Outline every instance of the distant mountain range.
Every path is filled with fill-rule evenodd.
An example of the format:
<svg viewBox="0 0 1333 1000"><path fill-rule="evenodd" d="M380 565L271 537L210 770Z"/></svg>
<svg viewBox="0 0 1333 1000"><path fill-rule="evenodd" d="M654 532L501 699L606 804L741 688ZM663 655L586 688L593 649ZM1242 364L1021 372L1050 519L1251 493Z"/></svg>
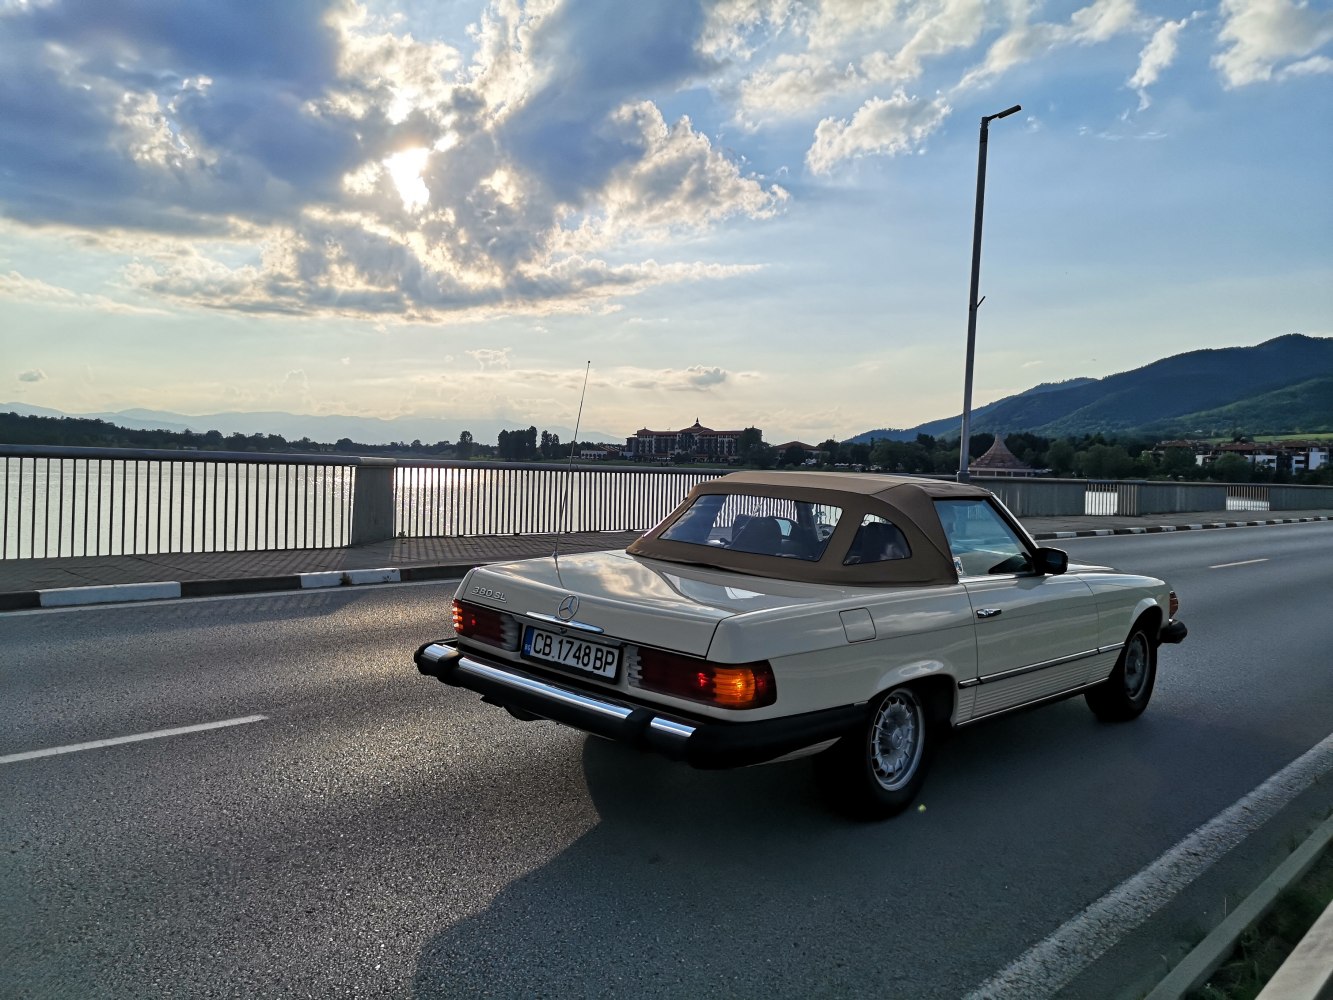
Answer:
<svg viewBox="0 0 1333 1000"><path fill-rule="evenodd" d="M1333 339L1290 334L1250 347L1201 350L1172 356L1133 370L1098 379L1084 378L1041 385L972 410L972 433L1033 433L1048 437L1080 436L1086 434L1169 436L1210 436L1239 430L1248 434L1333 432ZM914 440L919 433L945 438L959 435L960 415L904 429L877 429L850 438L855 444L877 439Z"/></svg>
<svg viewBox="0 0 1333 1000"><path fill-rule="evenodd" d="M306 437L320 443L333 443L344 437L361 444L385 444L418 440L430 445L442 440L456 442L461 431L468 430L479 444L494 444L500 430L531 427L533 422L484 420L466 422L427 417L372 418L343 415L307 415L276 411L254 412L228 412L197 415L142 409L92 413L66 413L59 410L13 402L0 403L0 412L49 417L72 416L87 419L99 419L120 427L139 430L193 431L200 434L214 429L224 434L279 434L291 441ZM623 442L624 435L580 427L579 438L584 441ZM547 430L559 435L562 441L568 441L574 432L572 427L537 422L538 431Z"/></svg>

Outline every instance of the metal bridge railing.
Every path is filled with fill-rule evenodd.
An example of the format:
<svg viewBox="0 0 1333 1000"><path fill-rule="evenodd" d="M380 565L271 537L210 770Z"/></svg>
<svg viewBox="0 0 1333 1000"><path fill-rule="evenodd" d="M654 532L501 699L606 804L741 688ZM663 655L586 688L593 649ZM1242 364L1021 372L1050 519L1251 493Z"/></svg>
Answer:
<svg viewBox="0 0 1333 1000"><path fill-rule="evenodd" d="M0 559L264 550L342 546L350 541L354 467L346 461L289 456L263 457L229 453L204 453L0 446Z"/></svg>
<svg viewBox="0 0 1333 1000"><path fill-rule="evenodd" d="M663 467L458 462L310 455L287 455L0 445L0 559L319 548L361 544L394 538L600 531L643 531L663 519L695 485L728 471ZM1285 485L1065 480L1026 478L978 478L973 481L995 491L1017 516L1132 516L1191 511L1243 512L1333 507L1333 488Z"/></svg>
<svg viewBox="0 0 1333 1000"><path fill-rule="evenodd" d="M722 474L726 471L615 466L602 467L522 464L493 464L399 460L394 481L394 529L399 537L422 537L600 531L643 531L656 525L699 483Z"/></svg>

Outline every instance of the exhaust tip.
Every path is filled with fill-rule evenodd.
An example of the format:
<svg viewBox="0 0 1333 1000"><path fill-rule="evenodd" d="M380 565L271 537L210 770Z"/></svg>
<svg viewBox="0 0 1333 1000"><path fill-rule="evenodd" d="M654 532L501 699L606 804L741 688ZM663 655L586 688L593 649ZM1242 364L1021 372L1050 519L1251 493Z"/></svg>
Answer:
<svg viewBox="0 0 1333 1000"><path fill-rule="evenodd" d="M454 663L461 655L457 649L438 641L424 644L415 652L413 659L420 673L426 676L440 678L451 669Z"/></svg>

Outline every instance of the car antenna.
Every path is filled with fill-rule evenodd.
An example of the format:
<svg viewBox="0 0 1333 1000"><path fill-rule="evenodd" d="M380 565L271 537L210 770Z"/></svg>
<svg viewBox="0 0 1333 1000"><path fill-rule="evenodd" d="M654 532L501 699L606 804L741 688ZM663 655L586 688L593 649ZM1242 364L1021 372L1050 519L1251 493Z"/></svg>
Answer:
<svg viewBox="0 0 1333 1000"><path fill-rule="evenodd" d="M558 583L563 587L559 566L559 552L561 539L567 527L566 518L573 474L574 452L578 445L578 436L591 363L590 359L585 365L585 377L583 383L573 437L571 441L565 488L562 494L557 536L553 555Z"/></svg>

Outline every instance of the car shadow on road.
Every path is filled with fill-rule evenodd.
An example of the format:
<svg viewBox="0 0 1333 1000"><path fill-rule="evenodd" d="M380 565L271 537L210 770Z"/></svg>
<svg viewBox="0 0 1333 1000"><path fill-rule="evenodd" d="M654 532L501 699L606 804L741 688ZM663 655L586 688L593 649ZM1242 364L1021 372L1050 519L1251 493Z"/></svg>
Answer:
<svg viewBox="0 0 1333 1000"><path fill-rule="evenodd" d="M1160 708L1129 724L1099 724L1079 698L958 730L942 746L918 806L888 823L857 824L829 813L819 796L808 760L725 772L698 771L590 737L580 750L583 778L600 821L543 865L506 885L484 910L429 938L419 955L414 985L418 997L504 996L955 997L965 994L1038 939L1146 864L1291 757L1282 740L1249 737L1238 761L1238 734L1194 713ZM1217 770L1215 759L1223 746L1242 767ZM518 810L537 838L542 817ZM524 831L506 827L499 836L522 837Z"/></svg>
<svg viewBox="0 0 1333 1000"><path fill-rule="evenodd" d="M590 737L582 748L582 767L600 822L541 867L505 886L485 910L430 938L419 955L414 987L417 997L506 996L957 996L995 970L993 948L1012 945L1016 896L1040 912L1051 881L1066 889L1062 877L1026 870L1060 850L1065 838L1093 838L1102 825L1097 808L1080 808L1079 797L1105 801L1077 762L1050 768L1050 747L1059 745L1067 762L1094 756L1107 733L1081 705L1067 705L959 733L944 746L918 808L886 823L857 824L829 813L819 797L808 760L725 772L702 772Z"/></svg>

